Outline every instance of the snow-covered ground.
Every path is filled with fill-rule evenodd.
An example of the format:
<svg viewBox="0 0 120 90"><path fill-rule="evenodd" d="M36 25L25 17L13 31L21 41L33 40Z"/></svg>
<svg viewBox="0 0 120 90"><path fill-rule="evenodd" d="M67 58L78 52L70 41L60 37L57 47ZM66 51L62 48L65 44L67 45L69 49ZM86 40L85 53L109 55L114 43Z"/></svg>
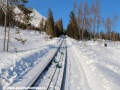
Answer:
<svg viewBox="0 0 120 90"><path fill-rule="evenodd" d="M120 51L120 42L107 42L107 47L104 46L104 41L100 42L101 41L75 41L75 40L68 37L67 37L66 41L67 45L67 68L65 86L65 90L120 90L120 55L119 57ZM11 28L10 35L9 52L3 51L3 42L4 28L0 26L0 90L2 90L2 87L13 86L26 86L31 83L33 78L34 78L41 72L43 68L50 60L53 57L62 41L62 38L55 38L50 40L50 39L46 40L45 36L48 36L44 33L40 34L39 32L31 30L19 30L19 34L18 35L18 30L12 29ZM49 69L49 73L45 75L47 75L51 73L53 69ZM38 86L44 86L45 82L44 80L42 84ZM26 42L23 45L21 41L18 40L22 40Z"/></svg>
<svg viewBox="0 0 120 90"><path fill-rule="evenodd" d="M48 37L45 33L41 34L39 32L31 30L18 30L21 32L18 34L15 33L18 31L11 29L10 33L10 37L9 50L8 52L4 51L3 50L3 42L4 28L0 27L0 59L0 84L1 88L3 86L5 87L10 85L15 82L18 82L21 78L23 76L40 61L42 60L43 56L47 55L48 52L51 51L50 53L51 53L49 56L48 58L50 58L50 56L55 52L50 50L52 49L56 49L55 46L59 45L60 41L60 39L59 38L55 38L52 40L46 39L46 37ZM18 41L14 38L25 40L27 40L26 41L23 45L21 41ZM17 48L17 53L15 52L15 48Z"/></svg>
<svg viewBox="0 0 120 90"><path fill-rule="evenodd" d="M71 53L68 57L69 57L69 64L70 62L68 69L69 76L68 81L68 89L71 90L75 89L76 90L120 90L120 55L119 57L120 52L119 50L120 46L120 42L115 42L115 45L114 42L107 42L108 46L109 47L104 47L104 42L96 41L92 41L82 42L84 41L76 42L76 41L69 38L68 39L68 44L69 44L68 48L70 51L70 48L72 53L73 51L73 55L71 57Z"/></svg>

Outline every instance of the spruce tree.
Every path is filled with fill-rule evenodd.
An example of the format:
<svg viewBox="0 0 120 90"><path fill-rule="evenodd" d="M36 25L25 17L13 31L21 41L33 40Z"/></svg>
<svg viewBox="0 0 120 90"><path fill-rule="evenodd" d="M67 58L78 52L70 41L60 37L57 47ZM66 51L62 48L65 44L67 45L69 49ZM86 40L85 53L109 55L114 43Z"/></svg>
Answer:
<svg viewBox="0 0 120 90"><path fill-rule="evenodd" d="M42 18L42 19L39 26L40 32L44 30L44 18Z"/></svg>
<svg viewBox="0 0 120 90"><path fill-rule="evenodd" d="M48 15L47 24L46 33L52 37L50 38L56 37L56 31L54 29L54 21L53 14L50 8L48 11Z"/></svg>
<svg viewBox="0 0 120 90"><path fill-rule="evenodd" d="M60 34L58 25L56 24L54 26L54 30L56 31L56 35L58 38Z"/></svg>
<svg viewBox="0 0 120 90"><path fill-rule="evenodd" d="M57 36L58 37L63 34L63 26L62 19L60 19L55 23L55 27L58 27L56 28L55 29Z"/></svg>
<svg viewBox="0 0 120 90"><path fill-rule="evenodd" d="M79 40L79 30L76 18L73 12L71 12L70 15L70 21L67 28L68 32L67 30L68 34L69 37L70 35L70 37L75 39L78 40Z"/></svg>

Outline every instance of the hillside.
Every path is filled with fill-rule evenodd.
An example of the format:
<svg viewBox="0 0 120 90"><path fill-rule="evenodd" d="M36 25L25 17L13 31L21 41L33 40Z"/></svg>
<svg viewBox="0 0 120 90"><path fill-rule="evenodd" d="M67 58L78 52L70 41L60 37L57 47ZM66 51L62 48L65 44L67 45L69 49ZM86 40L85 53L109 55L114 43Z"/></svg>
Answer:
<svg viewBox="0 0 120 90"><path fill-rule="evenodd" d="M32 20L29 22L36 27L38 27L43 17L44 20L47 20L47 18L42 15L37 11L35 9L31 10L33 11L31 14L31 16L33 16Z"/></svg>
<svg viewBox="0 0 120 90"><path fill-rule="evenodd" d="M30 14L31 18L29 22L30 23L32 23L30 24L36 27L39 27L40 23L42 20L43 18L44 20L43 24L44 23L46 22L44 21L48 19L39 13L39 12L32 8L33 9L29 9L33 12ZM16 20L20 20L18 21L23 22L23 20L21 19L23 16L23 14L21 10L17 7L16 8L15 6L14 11L17 15L16 16ZM21 16L21 14L22 14L22 15Z"/></svg>

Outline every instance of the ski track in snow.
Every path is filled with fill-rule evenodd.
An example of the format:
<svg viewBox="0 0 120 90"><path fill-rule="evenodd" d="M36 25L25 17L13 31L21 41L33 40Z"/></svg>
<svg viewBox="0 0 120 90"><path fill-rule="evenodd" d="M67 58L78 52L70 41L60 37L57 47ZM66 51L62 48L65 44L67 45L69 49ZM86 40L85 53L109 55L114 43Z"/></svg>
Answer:
<svg viewBox="0 0 120 90"><path fill-rule="evenodd" d="M120 69L118 65L119 65L119 58L118 61L116 61L115 56L117 55L116 52L111 51L113 50L107 49L107 48L102 46L99 48L94 47L88 45L84 46L84 45L79 46L78 43L73 40L70 40L73 45L73 49L75 52L77 58L78 56L78 59L81 64L87 78L88 83L91 89L92 90L120 90L120 85L119 87L120 83ZM101 54L97 53L99 52L99 50L103 50L103 53L106 53L106 55L103 55L101 58ZM112 56L112 58L110 58L111 54ZM96 49L97 52L95 52ZM93 49L91 48L95 48ZM93 51L91 50L95 50ZM114 54L113 56L112 54L113 54ZM100 49L101 48L103 49ZM98 52L97 50L98 49Z"/></svg>
<svg viewBox="0 0 120 90"><path fill-rule="evenodd" d="M69 43L68 41L68 57L69 67L68 65L69 69L68 74L69 72L68 76L69 75L68 83L69 82L68 86L68 90L74 90L72 89L77 90L90 90L87 79L86 80L86 76L82 68L82 67L77 58L74 54L74 51L72 49L72 45L70 44Z"/></svg>

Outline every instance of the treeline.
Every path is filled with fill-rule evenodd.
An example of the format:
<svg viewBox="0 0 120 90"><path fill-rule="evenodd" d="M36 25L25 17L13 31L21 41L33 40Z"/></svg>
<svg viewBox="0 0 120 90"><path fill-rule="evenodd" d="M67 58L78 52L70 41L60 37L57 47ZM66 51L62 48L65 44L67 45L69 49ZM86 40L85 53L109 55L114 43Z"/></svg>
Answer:
<svg viewBox="0 0 120 90"><path fill-rule="evenodd" d="M85 1L80 3L78 7L75 0L73 4L74 7L73 10L70 14L70 21L67 27L67 34L68 36L77 40L88 39L86 40L91 39L104 39L116 41L116 40L120 40L120 34L116 32L115 27L116 29L116 24L118 20L118 15L115 13L112 18L109 17L105 18L101 16L100 11L100 4L99 0L97 0L90 5ZM104 30L99 30L102 29Z"/></svg>
<svg viewBox="0 0 120 90"><path fill-rule="evenodd" d="M43 26L43 20L40 25L40 30L44 30L49 36L50 34L50 38L57 37L61 36L63 33L64 29L63 28L63 24L62 19L60 19L55 22L54 19L53 14L51 10L50 8L48 11L48 16L47 20L44 24Z"/></svg>
<svg viewBox="0 0 120 90"><path fill-rule="evenodd" d="M29 21L31 20L32 16L30 15L32 12L32 10L25 7L25 4L29 1L27 0L8 0L13 4L10 4L7 16L7 26L12 26L10 27L17 26L21 28L26 29L37 30L41 32L43 31L50 35L50 38L57 37L58 37L64 33L65 31L67 34L68 36L77 40L81 40L86 39L86 40L95 39L93 40L99 39L114 40L112 41L120 40L120 34L114 29L116 29L116 25L118 20L118 16L117 14L113 14L113 17L109 17L105 18L100 14L100 4L99 0L97 0L90 5L85 1L80 3L79 6L77 5L75 1L74 0L73 7L74 5L73 11L71 11L69 16L70 18L66 31L63 28L63 24L62 19L60 19L55 22L54 19L52 11L49 8L48 12L48 16L47 20L42 19L39 25L39 27L36 27L30 24ZM4 10L0 9L0 25L3 26L4 26L4 21L5 17ZM13 11L13 10L15 7L15 5L17 5L19 9L23 12L21 16L21 14L15 14ZM21 19L20 17L22 17L22 22L20 21Z"/></svg>

